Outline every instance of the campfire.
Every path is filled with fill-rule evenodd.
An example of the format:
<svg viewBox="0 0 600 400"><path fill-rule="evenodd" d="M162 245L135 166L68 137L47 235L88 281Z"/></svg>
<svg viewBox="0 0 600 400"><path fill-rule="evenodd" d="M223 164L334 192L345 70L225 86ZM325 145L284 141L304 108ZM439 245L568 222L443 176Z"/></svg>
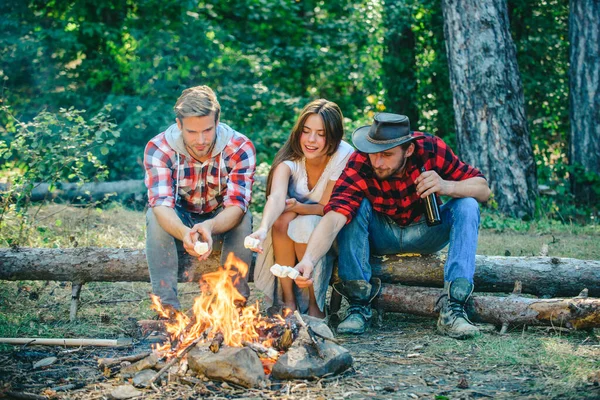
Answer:
<svg viewBox="0 0 600 400"><path fill-rule="evenodd" d="M166 318L165 327L171 341L155 348L158 353L170 358L178 356L193 343L211 342L210 349L215 354L223 344L232 347L249 347L258 351L265 368L265 373L270 373L270 368L279 356L280 352L288 349L299 332L297 322L288 310L287 319L279 315L272 317L265 317L260 315L258 302L249 306L244 306L245 299L236 288L236 279L247 274L248 266L230 253L224 266L215 272L204 274L200 283L202 294L195 299L190 315L168 308L164 308L157 296L151 295L153 303L152 307L162 318Z"/></svg>
<svg viewBox="0 0 600 400"><path fill-rule="evenodd" d="M209 378L223 380L249 387L268 384L268 378L275 379L318 377L327 374L341 372L351 366L352 359L347 350L339 346L332 333L324 323L288 310L281 315L267 316L261 315L258 302L246 306L246 300L236 289L236 280L248 273L248 266L230 253L224 266L213 272L204 274L200 282L201 295L196 298L190 311L184 313L162 305L159 297L152 295L152 307L163 319L168 338L166 342L154 346L152 356L156 360L164 359L167 363L147 384L151 387L163 372L177 363L188 365L190 369Z"/></svg>

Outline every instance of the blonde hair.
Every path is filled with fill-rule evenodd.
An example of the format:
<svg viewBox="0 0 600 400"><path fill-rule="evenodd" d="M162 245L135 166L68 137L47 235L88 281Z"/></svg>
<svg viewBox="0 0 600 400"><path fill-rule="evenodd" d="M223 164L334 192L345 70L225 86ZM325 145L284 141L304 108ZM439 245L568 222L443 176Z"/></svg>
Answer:
<svg viewBox="0 0 600 400"><path fill-rule="evenodd" d="M197 116L198 117L206 116L214 113L216 122L219 118L221 107L213 90L207 86L203 85L186 89L182 93L175 104L174 109L176 116L180 121L184 118Z"/></svg>

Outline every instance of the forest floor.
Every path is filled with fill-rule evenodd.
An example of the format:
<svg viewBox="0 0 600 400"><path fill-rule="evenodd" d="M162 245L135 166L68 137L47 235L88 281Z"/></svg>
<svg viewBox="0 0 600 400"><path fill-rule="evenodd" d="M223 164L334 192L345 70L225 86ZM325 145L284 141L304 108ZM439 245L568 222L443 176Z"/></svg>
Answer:
<svg viewBox="0 0 600 400"><path fill-rule="evenodd" d="M464 399L487 398L558 399L600 399L600 333L598 329L591 331L568 331L560 327L517 328L502 336L491 326L481 325L484 335L474 340L460 341L437 335L435 331L435 320L409 315L387 313L380 326L374 326L364 335L339 337L354 359L354 368L341 375L314 381L274 382L269 389L250 390L219 382L201 381L185 384L174 380L161 388L161 393L143 389L141 397L150 399L169 398L205 398L372 399ZM0 397L8 391L71 399L107 399L114 387L122 383L115 378L106 378L97 367L97 357L125 355L148 351L150 346L139 331L135 321L153 317L148 296L150 285L146 283L87 283L81 293L82 302L76 323L69 322L70 283L30 281L4 282L0 285L0 337L44 337L133 338L135 346L125 349L92 348L70 349L54 347L0 345ZM79 246L143 247L144 214L117 206L103 209L77 208L53 205L39 210L36 225L29 237L28 245L43 247L70 247L76 241ZM600 229L597 225L583 227L544 221L525 224L483 215L478 253L490 255L536 255L547 245L549 256L600 259ZM183 306L188 308L199 293L197 285L188 283L179 285ZM33 369L34 362L53 355L58 359L48 367ZM260 301L260 295L254 292L253 297Z"/></svg>

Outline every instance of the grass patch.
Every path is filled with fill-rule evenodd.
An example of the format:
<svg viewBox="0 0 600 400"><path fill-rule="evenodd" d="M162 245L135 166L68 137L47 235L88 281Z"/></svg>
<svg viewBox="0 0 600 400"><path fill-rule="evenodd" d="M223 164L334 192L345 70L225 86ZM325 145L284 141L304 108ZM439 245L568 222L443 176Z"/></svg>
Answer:
<svg viewBox="0 0 600 400"><path fill-rule="evenodd" d="M548 334L546 330L537 328L522 333L516 332L506 335L486 334L474 340L468 341L461 341L443 337L439 337L431 341L424 351L426 355L439 359L461 360L468 358L471 364L478 365L478 370L468 372L475 375L480 371L495 371L500 375L513 374L517 371L526 371L526 377L536 380L533 389L537 388L552 391L554 395L567 394L574 388L586 384L589 376L600 368L597 350L589 344L598 343L599 338L592 333L576 332L566 335L552 333ZM461 369L461 363L457 362L456 367Z"/></svg>
<svg viewBox="0 0 600 400"><path fill-rule="evenodd" d="M25 247L89 247L144 248L145 236L145 216L143 212L130 210L118 203L112 203L102 208L90 206L78 207L70 205L50 204L42 206L31 211L28 217L30 222L29 229L24 241L21 245ZM7 214L0 228L0 247L9 247L11 238L18 237L18 221Z"/></svg>

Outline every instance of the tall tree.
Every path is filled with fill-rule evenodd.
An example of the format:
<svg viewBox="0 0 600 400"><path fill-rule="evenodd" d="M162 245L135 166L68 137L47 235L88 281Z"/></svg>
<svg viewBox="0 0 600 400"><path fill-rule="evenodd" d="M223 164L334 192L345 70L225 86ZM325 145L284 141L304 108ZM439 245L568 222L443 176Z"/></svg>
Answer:
<svg viewBox="0 0 600 400"><path fill-rule="evenodd" d="M384 44L384 51L382 65L383 72L382 79L386 93L386 103L388 111L407 115L411 123L411 127L416 130L419 125L419 111L417 105L417 80L415 74L417 68L415 54L415 35L412 28L413 23L414 1L402 2L386 0L383 11L383 22L385 27Z"/></svg>
<svg viewBox="0 0 600 400"><path fill-rule="evenodd" d="M500 211L522 218L532 217L535 210L535 201L537 190L536 171L532 148L525 116L523 92L516 57L516 50L510 34L506 0L442 0L444 27L456 124L458 149L462 158L467 162L481 169L488 179Z"/></svg>
<svg viewBox="0 0 600 400"><path fill-rule="evenodd" d="M569 30L570 48L570 91L569 95L571 128L570 133L570 163L574 167L571 172L571 181L574 194L581 200L590 204L595 204L600 198L600 190L597 186L600 182L598 176L600 172L600 24L600 0L570 0Z"/></svg>

